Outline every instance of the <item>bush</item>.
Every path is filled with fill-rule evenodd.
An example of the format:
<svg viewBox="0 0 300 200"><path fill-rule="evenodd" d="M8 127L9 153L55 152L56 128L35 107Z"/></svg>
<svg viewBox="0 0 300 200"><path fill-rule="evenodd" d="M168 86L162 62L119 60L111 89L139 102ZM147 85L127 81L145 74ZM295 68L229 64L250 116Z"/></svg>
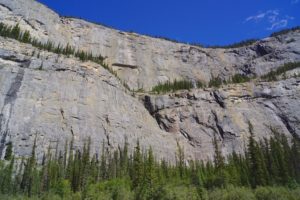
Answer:
<svg viewBox="0 0 300 200"><path fill-rule="evenodd" d="M255 190L255 195L257 199L258 200L295 200L299 199L299 189L296 189L296 190L291 192L288 188L278 187L260 187ZM296 191L298 190L298 192Z"/></svg>
<svg viewBox="0 0 300 200"><path fill-rule="evenodd" d="M251 190L251 189L240 187L228 187L225 189L218 189L211 192L209 192L209 200L254 200L256 199L255 196Z"/></svg>
<svg viewBox="0 0 300 200"><path fill-rule="evenodd" d="M69 196L70 196L71 192L71 186L69 181L67 180L60 180L56 186L55 189L55 193L59 195L60 197L65 198Z"/></svg>
<svg viewBox="0 0 300 200"><path fill-rule="evenodd" d="M249 82L251 79L245 75L240 74L236 74L231 78L231 82L234 83L240 83Z"/></svg>
<svg viewBox="0 0 300 200"><path fill-rule="evenodd" d="M112 179L114 180L107 181L89 186L87 194L87 199L107 200L111 199L116 200L129 200L133 199L134 196L132 192L131 193L130 183L128 180L122 179Z"/></svg>
<svg viewBox="0 0 300 200"><path fill-rule="evenodd" d="M212 77L211 81L210 79L208 86L209 84L209 87L214 87L219 88L223 83L222 79L218 76L219 77Z"/></svg>
<svg viewBox="0 0 300 200"><path fill-rule="evenodd" d="M193 200L197 200L200 198L197 191L196 187L187 185L173 186L169 185L164 187L164 196L163 196L159 199L166 200L179 200L184 199Z"/></svg>

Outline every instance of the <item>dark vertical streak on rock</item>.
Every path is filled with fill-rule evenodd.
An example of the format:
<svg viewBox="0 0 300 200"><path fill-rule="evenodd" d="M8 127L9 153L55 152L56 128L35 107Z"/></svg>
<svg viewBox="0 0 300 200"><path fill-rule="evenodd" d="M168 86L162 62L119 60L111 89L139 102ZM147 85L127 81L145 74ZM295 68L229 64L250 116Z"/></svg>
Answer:
<svg viewBox="0 0 300 200"><path fill-rule="evenodd" d="M0 158L2 158L5 147L6 141L9 134L9 132L8 127L12 112L14 103L17 97L17 94L22 84L23 79L25 71L23 70L25 69L20 68L17 74L6 95L4 101L4 105L1 110L0 121L0 133L1 137L0 144ZM9 108L9 112L6 120L5 117L3 113L6 106L10 106ZM5 127L3 130L3 121L5 123Z"/></svg>
<svg viewBox="0 0 300 200"><path fill-rule="evenodd" d="M219 123L217 115L213 110L212 113L214 117L215 123L219 133L222 139L224 139L224 134L225 134L222 128Z"/></svg>
<svg viewBox="0 0 300 200"><path fill-rule="evenodd" d="M16 77L15 78L15 79L7 93L4 101L4 108L5 106L5 105L9 104L13 104L13 103L17 97L17 93L19 90L21 86L24 75L24 69L19 69L19 70Z"/></svg>

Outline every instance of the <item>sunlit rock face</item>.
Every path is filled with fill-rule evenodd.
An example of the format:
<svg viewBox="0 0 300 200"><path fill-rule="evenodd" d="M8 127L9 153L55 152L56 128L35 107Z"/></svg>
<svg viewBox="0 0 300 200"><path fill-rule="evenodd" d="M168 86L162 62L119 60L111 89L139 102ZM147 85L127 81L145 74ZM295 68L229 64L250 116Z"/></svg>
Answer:
<svg viewBox="0 0 300 200"><path fill-rule="evenodd" d="M213 156L212 138L216 135L221 145L224 155L234 150L242 152L247 144L249 120L253 125L256 139L267 137L272 134L270 126L289 136L295 134L300 135L300 79L291 76L300 72L295 70L284 80L273 82L254 82L224 86L219 89L194 89L190 91L180 91L164 95L145 94L135 95L122 86L124 82L133 90L142 88L146 91L161 82L183 79L207 82L213 77L219 76L225 80L238 73L260 76L274 70L285 63L300 61L300 34L299 30L275 37L269 37L246 47L227 49L214 49L188 45L117 30L78 19L61 17L45 6L33 0L0 0L0 22L12 25L19 24L22 30L27 30L37 39L44 42L49 40L62 45L69 45L86 51L105 56L105 62L117 73L120 80L101 66L92 62L82 62L77 59L43 51L29 45L10 39L0 37L0 156L3 157L8 142L13 142L15 155L29 155L35 136L37 140L39 157L49 148L63 148L65 143L73 138L78 149L91 137L93 152L98 153L103 142L107 148L116 149L123 146L126 140L132 150L138 139L144 149L151 147L159 158L165 158L170 161L174 161L178 143L183 146L188 159L207 159Z"/></svg>

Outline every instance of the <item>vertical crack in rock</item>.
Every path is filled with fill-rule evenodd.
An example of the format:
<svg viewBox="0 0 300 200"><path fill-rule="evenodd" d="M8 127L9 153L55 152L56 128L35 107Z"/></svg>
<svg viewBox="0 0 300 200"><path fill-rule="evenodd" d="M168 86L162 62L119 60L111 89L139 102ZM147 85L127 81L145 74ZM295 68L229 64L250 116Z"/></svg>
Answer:
<svg viewBox="0 0 300 200"><path fill-rule="evenodd" d="M154 117L155 117L156 121L160 128L161 129L167 132L169 132L169 128L165 122L163 122L162 117L159 113L156 113Z"/></svg>
<svg viewBox="0 0 300 200"><path fill-rule="evenodd" d="M7 93L4 100L4 105L2 109L1 108L0 123L0 133L1 137L0 144L0 158L2 158L4 151L7 138L9 134L9 132L8 127L12 112L14 103L17 97L17 94L22 84L23 79L25 71L23 70L25 69L20 68L16 76ZM3 113L5 109L8 105L9 107L8 111L9 110L7 118L5 120L5 117ZM4 125L6 127L3 129Z"/></svg>
<svg viewBox="0 0 300 200"><path fill-rule="evenodd" d="M276 110L267 104L264 103L263 105L274 113L282 122L285 126L286 128L292 136L296 135L296 131L295 130L290 124L290 122L287 116L285 116L281 110L276 104L272 102L272 103L276 109Z"/></svg>
<svg viewBox="0 0 300 200"><path fill-rule="evenodd" d="M109 134L107 131L107 130L103 125L104 135L106 136L108 148L109 147L111 146Z"/></svg>
<svg viewBox="0 0 300 200"><path fill-rule="evenodd" d="M215 111L212 111L212 115L214 116L215 123L219 133L222 139L224 139L224 137L225 133L223 129L219 123L219 121L217 115Z"/></svg>
<svg viewBox="0 0 300 200"><path fill-rule="evenodd" d="M218 91L214 91L213 93L214 99L215 97L216 103L217 103L221 106L220 107L224 109L225 107L224 97L222 97L222 96Z"/></svg>

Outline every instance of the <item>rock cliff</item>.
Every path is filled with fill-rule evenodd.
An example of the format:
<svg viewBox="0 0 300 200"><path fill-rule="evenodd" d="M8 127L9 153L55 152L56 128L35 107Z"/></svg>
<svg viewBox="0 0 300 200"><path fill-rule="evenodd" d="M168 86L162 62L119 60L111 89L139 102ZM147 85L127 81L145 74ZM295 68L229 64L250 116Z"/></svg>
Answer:
<svg viewBox="0 0 300 200"><path fill-rule="evenodd" d="M51 41L64 45L68 45L105 57L105 63L116 72L120 80L98 64L91 62L82 62L72 56L64 56L40 50L28 44L24 44L12 39L0 37L0 156L4 156L6 144L12 140L14 147L14 152L19 155L26 155L30 152L34 138L37 137L39 157L50 146L54 149L58 143L61 149L65 140L74 139L78 147L88 138L92 138L93 152L98 152L103 140L108 148L116 148L123 145L126 139L132 149L138 139L145 149L151 145L156 155L174 161L178 142L183 146L188 159L207 159L213 155L212 139L216 134L222 146L224 155L233 150L242 152L245 147L248 135L248 120L254 125L254 131L258 139L272 134L270 127L274 127L289 136L296 134L300 135L300 78L290 76L286 79L273 82L262 82L256 79L248 83L227 85L217 89L194 89L190 91L180 91L162 95L156 95L145 93L133 95L131 91L122 86L123 81L133 90L141 88L148 91L154 86L161 82L183 79L207 82L213 77L219 76L223 79L228 79L235 74L239 73L251 76L260 76L276 69L284 63L300 61L300 31L296 30L289 33L263 39L251 45L239 48L223 49L202 48L197 46L173 42L162 39L120 31L74 18L61 17L50 9L34 0L0 0L0 22L12 25L19 24L22 30L28 30L36 38L43 42ZM295 70L291 73L299 74L299 70Z"/></svg>
<svg viewBox="0 0 300 200"><path fill-rule="evenodd" d="M28 30L39 39L43 41L49 40L66 45L67 43L78 48L93 52L95 54L100 54L107 57L106 61L132 89L136 89L143 88L148 90L158 83L168 81L184 78L207 81L213 76L219 75L223 78L228 78L234 74L239 73L262 75L284 63L290 61L300 60L300 35L299 31L277 37L267 38L247 47L232 49L219 49L201 48L196 46L188 45L131 33L116 30L84 21L79 19L61 17L49 9L34 0L0 0L0 20L12 24L19 23L22 28Z"/></svg>

